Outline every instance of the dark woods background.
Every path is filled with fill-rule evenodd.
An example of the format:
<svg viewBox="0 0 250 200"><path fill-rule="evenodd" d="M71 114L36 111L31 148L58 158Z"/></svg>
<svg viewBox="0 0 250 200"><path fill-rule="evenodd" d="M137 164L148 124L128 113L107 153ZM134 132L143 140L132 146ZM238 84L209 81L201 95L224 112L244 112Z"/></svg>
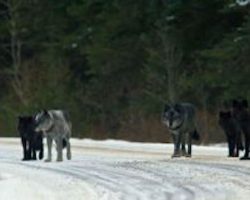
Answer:
<svg viewBox="0 0 250 200"><path fill-rule="evenodd" d="M1 136L17 136L16 129L16 119L19 114L32 114L43 108L62 108L70 111L73 124L73 137L89 137L97 139L114 138L141 141L164 142L168 140L166 128L160 122L164 102L181 101L191 101L198 107L198 121L203 143L223 141L224 136L217 124L217 112L223 100L239 96L250 97L250 23L249 6L240 7L232 0L125 0L0 0L0 130Z"/></svg>

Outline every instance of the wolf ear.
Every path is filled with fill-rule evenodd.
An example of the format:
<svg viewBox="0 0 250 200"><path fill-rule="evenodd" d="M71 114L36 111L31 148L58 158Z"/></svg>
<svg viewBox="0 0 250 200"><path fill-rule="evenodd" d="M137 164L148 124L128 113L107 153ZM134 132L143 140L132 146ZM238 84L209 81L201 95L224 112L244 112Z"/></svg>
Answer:
<svg viewBox="0 0 250 200"><path fill-rule="evenodd" d="M242 102L242 104L244 108L248 108L248 101L245 99L243 99Z"/></svg>
<svg viewBox="0 0 250 200"><path fill-rule="evenodd" d="M166 112L170 109L170 105L166 104L165 104L164 108L164 112Z"/></svg>
<svg viewBox="0 0 250 200"><path fill-rule="evenodd" d="M237 107L239 103L238 104L238 100L234 99L233 98L232 103L233 108L236 108Z"/></svg>
<svg viewBox="0 0 250 200"><path fill-rule="evenodd" d="M181 105L177 103L177 104L174 105L174 109L178 112L181 112L182 110L182 106Z"/></svg>
<svg viewBox="0 0 250 200"><path fill-rule="evenodd" d="M49 112L45 109L43 109L42 111L46 116L48 113Z"/></svg>

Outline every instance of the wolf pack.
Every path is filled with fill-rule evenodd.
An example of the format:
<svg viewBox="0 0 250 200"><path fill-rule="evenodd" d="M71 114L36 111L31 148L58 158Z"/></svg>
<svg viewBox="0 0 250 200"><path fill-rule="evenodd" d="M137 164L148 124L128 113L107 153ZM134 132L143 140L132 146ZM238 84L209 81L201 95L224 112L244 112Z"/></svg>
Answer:
<svg viewBox="0 0 250 200"><path fill-rule="evenodd" d="M23 116L19 116L17 128L20 136L23 149L23 161L30 160L43 159L44 155L43 138L46 138L47 142L47 154L46 162L50 162L52 159L52 147L54 142L56 146L57 157L57 161L63 161L63 149L66 148L66 157L69 161L71 158L71 148L70 139L72 132L72 124L68 112L61 110L43 110L33 115ZM174 147L172 158L181 157L192 157L192 146L193 140L200 140L200 135L197 129L197 118L196 109L194 105L190 103L173 103L164 105L162 117L162 121L165 125L172 136ZM218 123L223 130L227 139L228 147L228 157L239 157L240 151L244 151L244 155L239 159L244 160L249 159L250 131L250 112L248 109L248 101L245 99L236 99L224 103L221 110L219 112Z"/></svg>
<svg viewBox="0 0 250 200"><path fill-rule="evenodd" d="M54 140L56 145L57 157L56 161L63 161L63 149L66 148L66 156L69 161L71 158L71 149L70 140L72 129L72 125L67 112L62 110L43 110L33 115L25 116L18 116L18 123L17 128L20 136L23 149L23 160L36 160L38 152L38 159L43 159L44 155L43 141L43 137L46 137L47 141L48 154L47 157L46 162L50 162L52 159L52 145Z"/></svg>
<svg viewBox="0 0 250 200"><path fill-rule="evenodd" d="M250 159L249 156L250 134L250 112L248 108L248 100L241 98L229 101L225 101L221 109L218 114L218 123L224 132L227 139L228 147L228 157L239 157L240 151L244 151L244 155L239 160L246 160ZM174 151L171 158L184 156L187 157L191 157L192 153L192 140L200 140L200 135L197 130L196 110L194 105L189 103L176 103L169 105L165 105L162 117L162 121L167 127L172 136L174 145ZM187 152L186 149L186 144L187 146Z"/></svg>

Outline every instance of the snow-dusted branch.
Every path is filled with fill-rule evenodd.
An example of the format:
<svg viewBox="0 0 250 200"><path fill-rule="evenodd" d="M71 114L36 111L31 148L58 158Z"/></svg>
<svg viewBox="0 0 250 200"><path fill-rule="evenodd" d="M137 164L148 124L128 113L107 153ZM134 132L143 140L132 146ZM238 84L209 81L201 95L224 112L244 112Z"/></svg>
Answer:
<svg viewBox="0 0 250 200"><path fill-rule="evenodd" d="M241 6L245 6L249 4L250 2L250 0L236 0L236 3Z"/></svg>

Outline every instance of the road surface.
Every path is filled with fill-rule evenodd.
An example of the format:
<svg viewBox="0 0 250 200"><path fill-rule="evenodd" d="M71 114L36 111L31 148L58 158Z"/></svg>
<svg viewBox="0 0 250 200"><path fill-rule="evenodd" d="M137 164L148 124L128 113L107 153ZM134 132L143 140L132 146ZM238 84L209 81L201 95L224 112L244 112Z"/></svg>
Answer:
<svg viewBox="0 0 250 200"><path fill-rule="evenodd" d="M49 163L42 161L21 161L22 151L19 139L0 138L0 200L65 200L166 200L248 200L250 197L250 161L240 161L236 158L227 158L227 149L223 147L209 146L211 147L197 146L193 146L193 158L185 158L171 159L172 148L172 144L162 144L134 143L119 141L102 141L82 140L72 139L72 160L59 163L55 161L56 154L53 150L53 162Z"/></svg>

